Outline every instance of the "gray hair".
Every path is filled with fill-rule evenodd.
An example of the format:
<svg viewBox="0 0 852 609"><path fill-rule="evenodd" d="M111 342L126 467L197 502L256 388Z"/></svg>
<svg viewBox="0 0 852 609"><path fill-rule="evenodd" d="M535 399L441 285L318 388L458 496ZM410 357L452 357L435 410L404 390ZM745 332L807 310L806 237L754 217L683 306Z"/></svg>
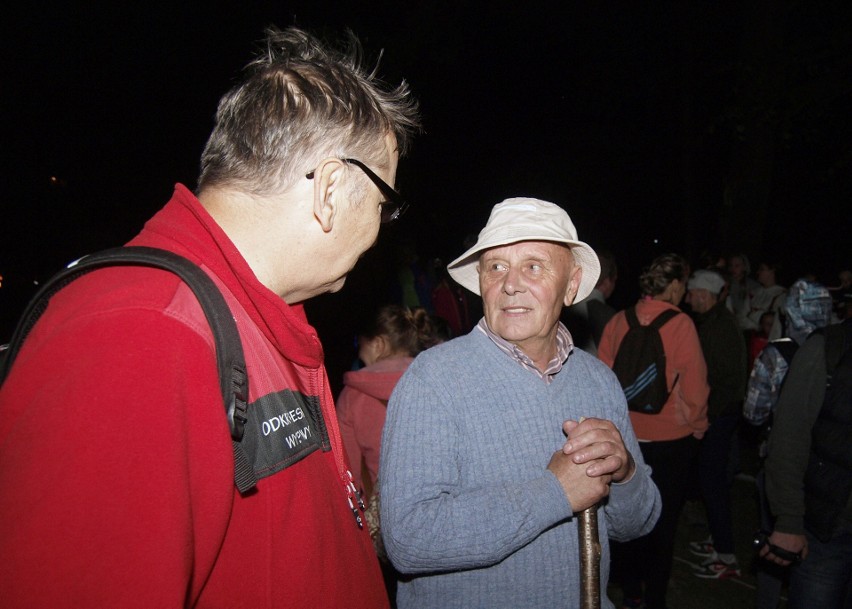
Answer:
<svg viewBox="0 0 852 609"><path fill-rule="evenodd" d="M293 26L283 31L271 26L266 30L265 47L246 67L244 80L224 95L218 105L214 127L202 154L198 190L226 185L259 196L282 192L307 173L325 156L354 157L378 167L387 167L384 138L389 132L395 136L400 156L406 151L411 135L420 128L417 106L405 81L391 90L376 76L377 65L369 74L362 65L362 47L353 32L347 32L348 42L339 49L326 45L310 34Z"/></svg>

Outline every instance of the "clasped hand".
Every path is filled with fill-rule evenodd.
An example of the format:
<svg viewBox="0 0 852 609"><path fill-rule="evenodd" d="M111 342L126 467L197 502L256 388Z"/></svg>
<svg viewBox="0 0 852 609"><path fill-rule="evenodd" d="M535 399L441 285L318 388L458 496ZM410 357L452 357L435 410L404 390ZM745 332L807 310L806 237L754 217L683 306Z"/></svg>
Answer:
<svg viewBox="0 0 852 609"><path fill-rule="evenodd" d="M609 494L609 482L622 482L631 476L635 467L632 457L625 447L620 432L611 421L591 418L581 421L565 421L562 427L567 439L561 450L553 454L548 467L558 479L574 511L579 512L594 505Z"/></svg>

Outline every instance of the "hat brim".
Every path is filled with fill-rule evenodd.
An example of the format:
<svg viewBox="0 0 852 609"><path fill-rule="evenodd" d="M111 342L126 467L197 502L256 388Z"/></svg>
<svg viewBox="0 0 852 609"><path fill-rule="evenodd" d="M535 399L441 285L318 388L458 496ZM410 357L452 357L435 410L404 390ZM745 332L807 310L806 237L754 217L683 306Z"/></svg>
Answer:
<svg viewBox="0 0 852 609"><path fill-rule="evenodd" d="M492 248L525 241L544 241L561 243L569 246L576 263L583 269L580 284L574 303L580 302L591 294L597 283L600 273L600 262L593 249L584 242L573 240L555 238L551 235L546 236L525 236L521 238L505 238L484 242L478 242L463 254L449 264L447 268L450 275L456 282L477 295L481 295L479 285L479 275L477 269L479 258L484 251Z"/></svg>

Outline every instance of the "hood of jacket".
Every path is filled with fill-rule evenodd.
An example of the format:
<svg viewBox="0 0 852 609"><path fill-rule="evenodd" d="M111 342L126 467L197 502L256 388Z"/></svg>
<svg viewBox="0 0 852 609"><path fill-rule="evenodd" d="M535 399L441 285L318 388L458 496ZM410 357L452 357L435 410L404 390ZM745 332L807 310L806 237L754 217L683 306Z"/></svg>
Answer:
<svg viewBox="0 0 852 609"><path fill-rule="evenodd" d="M376 399L387 402L397 382L413 360L413 357L397 357L381 360L371 365L355 371L345 372L343 380L345 385L368 395Z"/></svg>

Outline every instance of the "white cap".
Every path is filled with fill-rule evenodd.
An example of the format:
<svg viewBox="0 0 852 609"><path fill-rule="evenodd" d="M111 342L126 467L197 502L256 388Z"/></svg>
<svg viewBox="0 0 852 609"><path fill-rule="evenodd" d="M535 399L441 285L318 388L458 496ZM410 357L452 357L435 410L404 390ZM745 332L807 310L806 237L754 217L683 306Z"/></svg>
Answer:
<svg viewBox="0 0 852 609"><path fill-rule="evenodd" d="M687 289L704 289L715 295L719 295L724 287L726 282L720 274L710 270L696 270L688 280L687 285Z"/></svg>

